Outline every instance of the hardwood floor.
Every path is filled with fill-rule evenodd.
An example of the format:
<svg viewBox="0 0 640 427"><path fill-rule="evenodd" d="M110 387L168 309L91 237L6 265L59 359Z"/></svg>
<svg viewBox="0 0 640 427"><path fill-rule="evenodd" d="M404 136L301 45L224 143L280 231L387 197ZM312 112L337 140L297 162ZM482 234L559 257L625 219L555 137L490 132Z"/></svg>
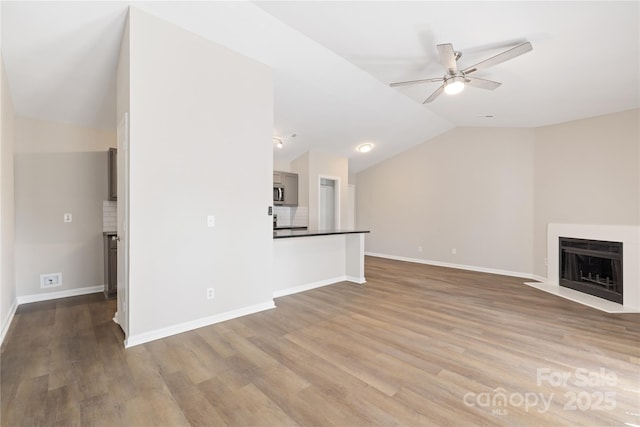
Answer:
<svg viewBox="0 0 640 427"><path fill-rule="evenodd" d="M342 283L276 299L277 308L124 350L122 333L112 321L116 301L105 301L100 294L22 305L18 310L1 352L1 426L447 426L484 425L537 426L568 425L603 426L640 424L640 315L610 315L525 286L522 279L366 257L366 285Z"/></svg>

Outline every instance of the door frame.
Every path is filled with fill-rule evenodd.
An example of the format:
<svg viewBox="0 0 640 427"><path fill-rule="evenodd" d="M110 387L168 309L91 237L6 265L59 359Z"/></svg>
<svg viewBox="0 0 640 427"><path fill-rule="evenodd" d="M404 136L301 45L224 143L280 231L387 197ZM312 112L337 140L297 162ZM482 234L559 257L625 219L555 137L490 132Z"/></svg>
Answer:
<svg viewBox="0 0 640 427"><path fill-rule="evenodd" d="M129 114L125 113L119 123L117 133L118 154L117 181L118 196L117 221L118 246L117 269L117 311L114 320L119 324L125 335L124 344L126 348L127 339L129 335L130 304L129 303L129 150L130 146L129 135Z"/></svg>
<svg viewBox="0 0 640 427"><path fill-rule="evenodd" d="M335 182L334 201L334 225L335 229L340 229L341 223L341 218L340 214L341 208L340 200L341 196L341 178L336 176L320 174L318 176L318 184L317 188L318 194L318 218L317 216L318 228L320 224L320 219L322 214L321 193L321 185L322 179L331 180Z"/></svg>

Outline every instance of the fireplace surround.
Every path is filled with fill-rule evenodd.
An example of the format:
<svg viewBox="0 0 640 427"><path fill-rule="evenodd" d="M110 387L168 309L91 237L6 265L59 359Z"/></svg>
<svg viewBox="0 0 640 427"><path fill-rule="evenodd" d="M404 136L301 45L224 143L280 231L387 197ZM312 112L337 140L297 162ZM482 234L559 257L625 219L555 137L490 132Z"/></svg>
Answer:
<svg viewBox="0 0 640 427"><path fill-rule="evenodd" d="M623 246L622 242L617 242L559 237L559 285L621 304L623 303L623 275L622 264Z"/></svg>
<svg viewBox="0 0 640 427"><path fill-rule="evenodd" d="M547 227L547 276L538 278L543 283L537 282L526 283L529 285L553 294L585 305L611 313L640 313L640 226L575 224L550 223ZM622 260L623 280L623 299L622 304L610 301L571 289L560 286L560 258L559 237L605 241L621 242L623 246Z"/></svg>

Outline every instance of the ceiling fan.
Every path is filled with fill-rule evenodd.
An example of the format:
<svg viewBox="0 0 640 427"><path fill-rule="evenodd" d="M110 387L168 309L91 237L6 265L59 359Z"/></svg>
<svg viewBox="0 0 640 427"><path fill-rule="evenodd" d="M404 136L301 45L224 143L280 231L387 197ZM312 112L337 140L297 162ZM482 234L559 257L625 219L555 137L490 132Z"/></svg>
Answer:
<svg viewBox="0 0 640 427"><path fill-rule="evenodd" d="M446 68L447 72L443 77L437 78L430 78L392 83L389 86L394 87L412 85L430 82L443 82L443 84L430 95L422 104L429 103L436 99L443 91L448 94L456 94L462 91L466 85L482 89L493 90L499 87L502 83L475 77L468 76L479 70L487 68L499 64L528 52L532 50L533 48L530 42L524 42L514 47L462 70L458 69L457 62L463 54L459 51L455 51L450 43L437 45L438 52L441 64Z"/></svg>

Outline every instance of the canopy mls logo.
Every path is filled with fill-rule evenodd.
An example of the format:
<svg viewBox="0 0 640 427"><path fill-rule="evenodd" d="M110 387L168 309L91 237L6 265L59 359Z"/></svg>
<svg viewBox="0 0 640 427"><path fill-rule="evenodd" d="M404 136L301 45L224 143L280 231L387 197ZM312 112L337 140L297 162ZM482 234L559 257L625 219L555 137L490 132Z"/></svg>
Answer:
<svg viewBox="0 0 640 427"><path fill-rule="evenodd" d="M617 374L602 367L593 372L583 368L578 368L573 371L559 371L548 368L537 368L536 373L536 387L569 388L598 388L594 391L576 391L570 390L563 393L553 393L547 394L540 392L515 392L509 393L503 388L499 387L494 390L480 393L468 392L463 397L463 403L469 407L477 407L491 410L493 416L503 416L508 415L508 408L523 408L526 413L533 409L540 413L547 413L557 397L556 407L561 404L563 410L572 411L613 411L616 407L616 392L609 389L617 386Z"/></svg>
<svg viewBox="0 0 640 427"><path fill-rule="evenodd" d="M508 415L508 411L507 407L524 408L525 412L529 412L530 409L534 408L540 413L544 413L548 411L554 396L553 392L548 398L542 393L531 392L521 393L516 392L509 393L504 389L500 387L490 392L477 393L470 392L465 394L463 398L464 404L469 407L491 408L492 415L502 416Z"/></svg>

